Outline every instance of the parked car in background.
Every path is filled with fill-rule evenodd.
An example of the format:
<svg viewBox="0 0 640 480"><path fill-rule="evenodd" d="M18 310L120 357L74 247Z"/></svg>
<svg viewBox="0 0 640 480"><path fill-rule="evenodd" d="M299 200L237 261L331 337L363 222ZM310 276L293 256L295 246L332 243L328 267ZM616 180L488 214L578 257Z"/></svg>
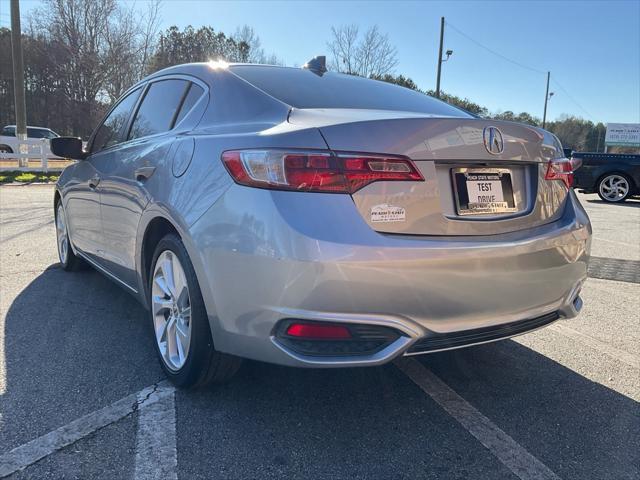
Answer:
<svg viewBox="0 0 640 480"><path fill-rule="evenodd" d="M572 152L572 158L581 160L582 165L574 174L574 188L585 193L597 193L603 201L614 203L623 202L632 196L640 194L640 155L628 154L615 154L580 152Z"/></svg>
<svg viewBox="0 0 640 480"><path fill-rule="evenodd" d="M209 63L181 65L159 71L131 87L108 113L83 149L79 138L53 138L52 146L57 155L80 160L62 171L54 197L58 252L62 268L71 271L85 261L132 293L149 311L148 320L162 369L175 384L186 387L230 378L243 358L299 367L330 368L380 365L400 356L447 350L509 338L579 314L582 304L580 291L587 274L591 235L590 221L570 186L574 166L553 134L528 125L477 118L425 94L380 81L326 71L320 58L300 69L260 65Z"/></svg>
<svg viewBox="0 0 640 480"><path fill-rule="evenodd" d="M16 136L16 125L9 125L4 127L0 133L0 153L19 153L19 142L28 145L28 154L34 158L40 158L43 154L48 158L58 158L50 151L50 139L60 137L57 133L48 128L29 126L27 128L27 137L26 141L20 142Z"/></svg>

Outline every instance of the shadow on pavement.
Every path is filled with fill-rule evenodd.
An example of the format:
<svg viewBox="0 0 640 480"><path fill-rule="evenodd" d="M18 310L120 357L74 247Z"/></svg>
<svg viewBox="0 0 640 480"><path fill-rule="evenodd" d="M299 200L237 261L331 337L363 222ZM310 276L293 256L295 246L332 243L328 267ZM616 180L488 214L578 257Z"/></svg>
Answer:
<svg viewBox="0 0 640 480"><path fill-rule="evenodd" d="M586 202L594 204L609 205L625 207L640 208L640 203L639 199L628 199L624 202L619 203L607 202L601 200L591 199L587 199Z"/></svg>
<svg viewBox="0 0 640 480"><path fill-rule="evenodd" d="M3 365L6 371L6 389L0 396L0 412L2 424L0 430L0 453L9 450L156 382L162 375L153 350L152 338L144 310L131 296L95 271L66 272L54 263L24 288L9 306L5 321Z"/></svg>
<svg viewBox="0 0 640 480"><path fill-rule="evenodd" d="M214 391L180 393L178 405L178 449L180 461L195 468L189 474L198 477L221 474L230 478L284 476L291 478L515 478L478 442L394 366L364 369L336 370L298 370L251 362L247 364L233 382ZM468 401L561 477L567 479L637 478L639 456L636 447L640 441L640 411L638 403L563 366L513 341L417 357Z"/></svg>

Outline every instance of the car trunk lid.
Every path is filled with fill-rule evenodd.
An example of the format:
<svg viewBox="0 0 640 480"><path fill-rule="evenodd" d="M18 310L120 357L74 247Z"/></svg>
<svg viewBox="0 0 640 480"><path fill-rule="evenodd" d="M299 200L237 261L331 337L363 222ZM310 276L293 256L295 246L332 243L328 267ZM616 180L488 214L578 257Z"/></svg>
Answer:
<svg viewBox="0 0 640 480"><path fill-rule="evenodd" d="M360 110L293 110L288 119L291 124L318 127L330 149L337 152L357 152L407 156L412 159L424 178L425 182L383 181L370 184L352 195L355 205L365 221L377 232L416 235L489 235L521 230L554 221L561 215L568 189L562 182L544 180L548 162L563 155L556 137L542 130L516 123L473 118L446 118L402 112Z"/></svg>

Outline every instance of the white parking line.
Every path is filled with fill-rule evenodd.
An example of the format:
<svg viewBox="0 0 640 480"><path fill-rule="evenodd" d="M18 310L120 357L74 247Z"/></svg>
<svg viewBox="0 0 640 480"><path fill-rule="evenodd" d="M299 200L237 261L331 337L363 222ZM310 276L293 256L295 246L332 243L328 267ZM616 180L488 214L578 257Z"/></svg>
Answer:
<svg viewBox="0 0 640 480"><path fill-rule="evenodd" d="M177 480L176 420L175 415L175 396L173 387L162 387L153 394L159 395L162 399L141 409L139 413L136 443L135 471L134 480L153 480L157 479L170 480Z"/></svg>
<svg viewBox="0 0 640 480"><path fill-rule="evenodd" d="M561 324L557 323L548 328L598 351L612 358L635 368L640 368L640 356L626 352L606 343Z"/></svg>
<svg viewBox="0 0 640 480"><path fill-rule="evenodd" d="M504 465L522 480L559 480L558 476L511 437L494 424L486 417L460 396L433 373L416 360L408 358L401 358L395 362L398 368L402 371L492 453Z"/></svg>
<svg viewBox="0 0 640 480"><path fill-rule="evenodd" d="M173 389L166 386L166 382L161 382L156 385L148 387L139 392L123 398L108 406L79 418L66 425L61 427L16 448L0 456L0 478L4 477L23 469L44 458L60 449L78 441L90 434L115 422L129 415L139 409L143 409L169 396L173 396Z"/></svg>

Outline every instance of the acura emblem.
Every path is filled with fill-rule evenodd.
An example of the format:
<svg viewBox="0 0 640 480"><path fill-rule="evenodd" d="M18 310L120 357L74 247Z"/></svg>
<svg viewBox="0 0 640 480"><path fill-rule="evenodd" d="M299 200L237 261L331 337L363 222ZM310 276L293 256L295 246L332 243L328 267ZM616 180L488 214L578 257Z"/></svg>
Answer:
<svg viewBox="0 0 640 480"><path fill-rule="evenodd" d="M486 150L490 153L496 155L502 153L504 149L504 145L503 138L502 134L498 128L491 126L489 127L485 127L483 131L483 139Z"/></svg>

